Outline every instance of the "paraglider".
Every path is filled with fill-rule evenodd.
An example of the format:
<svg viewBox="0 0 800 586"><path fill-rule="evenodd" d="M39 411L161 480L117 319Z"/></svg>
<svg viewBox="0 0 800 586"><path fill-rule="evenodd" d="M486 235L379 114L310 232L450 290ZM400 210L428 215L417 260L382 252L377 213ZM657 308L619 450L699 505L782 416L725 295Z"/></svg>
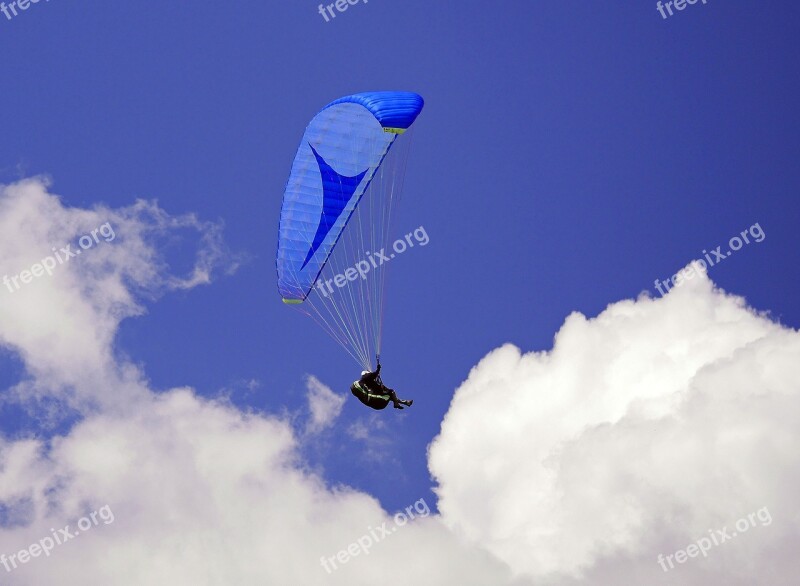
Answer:
<svg viewBox="0 0 800 586"><path fill-rule="evenodd" d="M298 148L285 189L281 210L276 261L278 290L283 302L314 318L361 366L363 371L375 376L353 386L366 393L387 398L383 406L392 401L399 409L405 403L379 381L380 358L387 270L376 262L389 248L393 215L400 197L410 142L409 130L423 108L423 99L413 92L366 92L343 97L328 104L309 123ZM372 371L372 356L377 358L378 370Z"/></svg>
<svg viewBox="0 0 800 586"><path fill-rule="evenodd" d="M391 401L395 409L402 409L413 404L413 400L403 400L398 398L395 391L387 387L380 378L380 374L381 366L379 361L375 372L366 371L362 371L360 379L354 382L351 386L351 393L365 405L377 410L381 410L385 408Z"/></svg>

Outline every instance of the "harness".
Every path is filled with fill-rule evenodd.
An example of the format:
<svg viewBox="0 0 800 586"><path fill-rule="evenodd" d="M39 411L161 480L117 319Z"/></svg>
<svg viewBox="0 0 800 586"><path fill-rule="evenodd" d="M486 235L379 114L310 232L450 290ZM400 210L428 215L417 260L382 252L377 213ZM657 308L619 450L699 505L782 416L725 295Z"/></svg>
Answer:
<svg viewBox="0 0 800 586"><path fill-rule="evenodd" d="M386 407L391 399L390 395L372 392L368 387L359 381L355 381L351 387L351 392L364 404L374 409L380 410Z"/></svg>

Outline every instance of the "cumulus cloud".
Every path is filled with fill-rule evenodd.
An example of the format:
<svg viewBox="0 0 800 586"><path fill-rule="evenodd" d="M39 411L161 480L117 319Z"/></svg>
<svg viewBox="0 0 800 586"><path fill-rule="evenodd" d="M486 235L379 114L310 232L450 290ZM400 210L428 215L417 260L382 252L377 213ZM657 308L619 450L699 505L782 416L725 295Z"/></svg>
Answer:
<svg viewBox="0 0 800 586"><path fill-rule="evenodd" d="M430 468L438 483L439 506L444 523L489 550L520 574L563 584L780 584L791 574L800 525L794 504L800 483L799 430L800 334L747 307L742 298L726 294L701 275L660 299L642 298L614 303L593 320L574 312L557 333L552 351L523 354L510 344L491 352L472 371L456 393L439 435L430 447ZM658 554L669 555L765 506L775 520L771 525L755 528L712 549L706 558L664 562L667 572L657 562Z"/></svg>
<svg viewBox="0 0 800 586"><path fill-rule="evenodd" d="M88 585L261 584L387 584L528 586L534 583L558 586L679 583L780 584L790 582L799 521L793 502L797 487L799 336L699 277L656 301L647 297L615 303L593 320L575 313L566 320L551 351L525 354L510 345L487 354L457 391L430 453L430 468L438 483L440 515L425 515L394 531L395 520L372 496L343 486L331 487L302 460L301 442L332 425L341 411L341 398L313 377L308 378L309 419L299 435L291 417L241 411L224 399L206 400L187 387L157 393L148 387L146 374L113 349L120 320L144 314L145 304L166 292L207 283L216 270L232 270L238 262L224 249L220 227L189 215L173 217L150 201L115 210L101 206L86 210L65 207L45 181L33 179L0 188L0 274L18 275L57 247L109 221L117 236L13 292L0 290L0 346L20 357L25 378L2 395L33 410L42 410L44 397L73 408L77 418L66 430L0 438L0 554L17 555L15 569L0 568L5 584L83 583ZM773 522L760 525L665 573L656 562L659 553L667 555L766 506ZM184 277L172 275L158 243L183 227L198 233L197 261ZM44 555L20 562L19 551L104 508L114 514ZM345 431L353 437L373 436L380 420L363 417ZM354 546L367 535L374 537L368 553Z"/></svg>
<svg viewBox="0 0 800 586"><path fill-rule="evenodd" d="M469 562L469 552L434 517L419 518L369 547L369 552L342 564L334 559L325 570L320 559L333 557L373 529L394 522L372 497L347 489L330 490L319 477L305 472L295 460L295 439L290 424L275 418L243 414L231 406L204 401L185 389L177 389L139 405L136 413L91 416L49 446L38 442L16 442L2 446L0 456L6 468L0 476L2 502L26 502L27 524L0 531L0 551L11 554L51 534L50 527L62 527L106 505L114 512L114 523L101 524L55 548L46 561L33 559L8 574L19 583L44 584L62 581L99 585L240 584L365 584L377 581L395 585L397 572L422 584L431 576L444 585L452 565L467 564L452 575L469 584L504 583L502 565L486 554ZM414 557L414 567L399 567Z"/></svg>
<svg viewBox="0 0 800 586"><path fill-rule="evenodd" d="M151 299L164 291L203 283L214 268L227 259L218 229L188 216L175 219L152 203L139 202L130 208L81 210L65 207L42 180L30 180L0 188L0 274L17 274L49 252L50 243L66 242L108 220L117 231L117 246L97 247L16 291L0 292L0 343L22 358L28 378L5 394L24 404L40 405L33 391L72 405L80 417L66 432L46 437L0 438L0 557L0 575L6 584L80 583L89 585L260 584L317 584L416 583L509 584L509 572L502 562L461 542L434 516L420 517L385 537L379 529L395 522L373 497L345 487L330 488L300 460L297 436L290 419L240 411L224 399L206 400L184 387L157 394L147 386L146 375L111 351L120 320L143 313L142 298ZM185 279L170 275L155 243L167 230L187 226L201 232L197 267ZM311 427L316 430L331 424L341 409L341 398L310 377ZM381 538L363 551L344 564L337 557L367 534ZM102 510L111 512L86 531L76 531L79 522ZM44 554L40 543L57 535L67 540ZM61 536L62 528L74 537Z"/></svg>

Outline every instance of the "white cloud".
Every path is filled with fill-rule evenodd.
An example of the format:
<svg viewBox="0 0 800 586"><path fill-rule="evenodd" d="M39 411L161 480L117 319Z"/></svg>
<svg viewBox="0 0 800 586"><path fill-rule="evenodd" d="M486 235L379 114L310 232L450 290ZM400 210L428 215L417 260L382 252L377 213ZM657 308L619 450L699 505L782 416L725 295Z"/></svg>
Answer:
<svg viewBox="0 0 800 586"><path fill-rule="evenodd" d="M84 210L65 208L41 180L30 180L0 189L0 273L15 274L40 259L50 247L109 220L119 235L116 245L91 251L52 276L26 285L25 292L0 293L0 342L22 358L30 378L16 387L14 399L35 408L40 395L71 404L82 417L67 433L49 439L0 439L0 551L12 572L0 565L4 584L82 583L87 585L264 584L303 584L416 583L506 584L509 570L488 555L461 544L434 516L418 519L374 546L370 552L329 574L321 565L321 556L334 556L370 530L392 520L373 497L342 487L331 489L300 460L297 439L288 418L242 413L223 398L214 402L197 397L190 389L174 389L158 395L147 387L145 374L114 356L112 345L120 320L144 312L133 293L152 295L206 281L196 277L226 259L216 231L190 217L173 219L153 204L137 203L133 208ZM170 276L152 241L177 225L193 227L202 233L198 267L185 280ZM9 556L51 535L51 528L60 528L106 505L113 511L114 523L102 524L55 548L47 558L37 557L15 568ZM315 379L309 379L312 407L311 424L316 430L330 424L341 409L341 400Z"/></svg>
<svg viewBox="0 0 800 586"><path fill-rule="evenodd" d="M485 357L458 390L430 453L430 469L439 482L439 508L447 525L490 549L519 573L566 583L607 584L632 583L729 584L784 584L794 555L781 555L782 549L799 545L796 497L800 484L798 387L800 379L800 335L749 309L742 299L715 289L706 277L698 277L658 301L643 297L614 304L593 320L573 313L558 333L552 351L525 354L508 344ZM707 559L691 559L665 574L656 561L658 553L670 554L766 505L776 522L714 548ZM766 571L782 577L769 582Z"/></svg>
<svg viewBox="0 0 800 586"><path fill-rule="evenodd" d="M168 290L183 289L205 282L216 266L233 271L238 261L224 249L218 225L201 222L191 215L172 217L152 202L139 201L127 208L113 209L100 205L90 210L64 207L57 196L48 193L49 182L38 178L0 187L0 275L6 277L0 287L0 343L19 352L32 376L15 389L17 394L27 396L58 396L73 406L95 403L103 404L109 396L108 389L116 384L111 404L122 403L121 393L139 393L136 383L137 372L126 365L117 363L113 355L113 339L118 323L124 318L144 314L145 308L135 299L136 294L152 298ZM170 275L157 245L179 229L197 231L200 241L195 266L187 278ZM46 273L26 284L18 276L52 254L68 244L81 255L57 264L50 275ZM81 250L75 241L106 223L112 227L115 237L107 242L103 237L89 249Z"/></svg>
<svg viewBox="0 0 800 586"><path fill-rule="evenodd" d="M443 576L448 566L465 565L452 574L469 584L497 583L504 578L500 565L485 556L469 562L467 550L434 518L419 519L376 544L367 555L353 560L330 574L324 570L319 558L332 556L389 518L373 498L351 490L329 490L319 477L303 472L295 463L295 440L289 423L275 418L244 415L233 407L201 400L187 390L176 390L139 404L133 413L90 416L49 449L37 442L15 442L2 447L2 501L23 499L32 503L30 525L0 531L0 552L11 554L50 534L50 527L62 527L90 511L108 504L116 519L56 548L47 560L34 559L9 574L21 583L43 584L61 581L91 585L248 584L341 584L370 583L364 577L390 584L400 583L392 574L424 583L428 574ZM470 571L486 581L469 578Z"/></svg>
<svg viewBox="0 0 800 586"><path fill-rule="evenodd" d="M113 346L120 320L144 313L141 299L206 282L215 267L236 266L222 246L219 228L186 215L175 219L152 203L139 202L130 208L81 210L64 207L39 179L0 188L0 274L17 274L59 246L109 220L119 239L90 251L55 274L26 285L24 294L0 291L0 344L19 355L28 373L11 395L33 410L43 407L37 399L49 396L78 410L80 422L55 438L0 439L0 554L10 555L93 510L110 506L115 522L99 526L7 574L0 565L5 584L80 583L90 585L256 584L529 585L535 581L556 586L680 583L783 584L792 579L799 520L794 503L798 487L798 335L749 310L742 300L714 290L707 279L696 279L662 298L617 302L592 321L572 314L558 333L553 351L523 355L510 345L488 354L458 391L430 453L430 468L439 482L441 515L417 519L329 575L320 563L391 518L372 496L343 487L331 488L303 462L291 418L242 412L223 399L208 401L181 387L158 395L147 387L146 374L119 357ZM666 574L657 566L656 555L669 553L766 505L774 523L747 532ZM178 226L200 233L197 267L184 278L171 276L158 249L158 241ZM342 399L310 377L310 429L322 430L338 418ZM362 419L347 430L354 437L375 433L375 423Z"/></svg>
<svg viewBox="0 0 800 586"><path fill-rule="evenodd" d="M360 442L362 447L359 455L366 461L373 463L380 463L385 466L397 467L401 464L397 457L396 443L385 423L385 419L381 417L381 413L373 411L359 417L347 427L346 434L351 438Z"/></svg>
<svg viewBox="0 0 800 586"><path fill-rule="evenodd" d="M306 432L310 434L316 434L331 426L340 414L345 402L345 396L333 392L330 388L322 383L315 376L308 376L306 381L307 387L307 399L310 417L306 427Z"/></svg>

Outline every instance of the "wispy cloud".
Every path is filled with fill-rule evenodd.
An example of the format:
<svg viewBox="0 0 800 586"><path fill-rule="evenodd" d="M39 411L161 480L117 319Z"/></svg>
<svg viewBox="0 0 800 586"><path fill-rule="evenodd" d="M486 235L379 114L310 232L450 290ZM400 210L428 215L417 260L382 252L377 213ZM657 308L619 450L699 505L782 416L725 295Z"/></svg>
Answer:
<svg viewBox="0 0 800 586"><path fill-rule="evenodd" d="M313 375L309 375L306 380L307 390L307 399L310 416L306 426L306 432L310 434L316 434L331 426L339 416L342 410L345 400L345 396L335 393L327 386L322 383Z"/></svg>

